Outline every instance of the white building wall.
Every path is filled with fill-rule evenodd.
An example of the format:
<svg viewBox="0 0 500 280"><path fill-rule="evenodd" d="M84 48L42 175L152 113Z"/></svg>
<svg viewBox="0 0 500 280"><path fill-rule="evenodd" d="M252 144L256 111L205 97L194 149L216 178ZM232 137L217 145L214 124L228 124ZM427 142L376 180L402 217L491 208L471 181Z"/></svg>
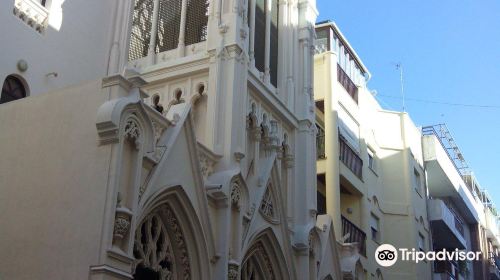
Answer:
<svg viewBox="0 0 500 280"><path fill-rule="evenodd" d="M41 34L13 13L14 8L14 0L0 1L0 34L2 34L2 55L0 55L0 81L10 74L16 74L22 77L28 84L30 95L35 95L86 81L98 79L106 75L111 41L111 27L116 1L52 0L48 12L48 25ZM27 62L28 70L24 72L17 70L17 64L20 59ZM16 0L15 2L36 2L36 0ZM57 77L53 74L57 72Z"/></svg>

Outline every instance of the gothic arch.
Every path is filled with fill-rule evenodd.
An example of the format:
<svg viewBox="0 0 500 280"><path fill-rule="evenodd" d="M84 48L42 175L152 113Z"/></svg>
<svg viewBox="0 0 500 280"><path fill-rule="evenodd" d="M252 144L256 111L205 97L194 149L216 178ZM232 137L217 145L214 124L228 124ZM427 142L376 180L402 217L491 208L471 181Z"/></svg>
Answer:
<svg viewBox="0 0 500 280"><path fill-rule="evenodd" d="M207 250L208 245L200 222L195 210L181 186L165 187L150 197L141 211L136 228L136 236L134 239L134 257L136 257L136 267L145 266L147 263L146 270L157 272L164 271L159 276L166 276L158 279L203 279L210 274L209 268L205 265L209 262L209 254ZM156 234L151 236L157 240L163 239L157 249L157 257L161 255L161 261L156 260L156 263L145 261L141 257L143 253L140 248L145 241L151 241L144 237L144 232L148 233L148 227L154 222L159 229L156 229ZM165 277L170 273L175 277L173 278ZM152 243L151 246L156 247Z"/></svg>
<svg viewBox="0 0 500 280"><path fill-rule="evenodd" d="M267 228L254 238L254 240L249 247L242 261L242 265L240 271L240 280L247 280L254 279L251 275L257 275L259 279L265 280L280 279L290 279L289 271L286 262L285 258L278 241L271 228Z"/></svg>

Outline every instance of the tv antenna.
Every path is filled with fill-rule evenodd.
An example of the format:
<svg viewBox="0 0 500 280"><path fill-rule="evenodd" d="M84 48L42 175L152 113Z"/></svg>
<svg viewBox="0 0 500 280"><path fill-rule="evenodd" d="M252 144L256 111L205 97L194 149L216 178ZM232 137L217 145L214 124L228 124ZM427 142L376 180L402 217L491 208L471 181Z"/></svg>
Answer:
<svg viewBox="0 0 500 280"><path fill-rule="evenodd" d="M396 69L400 71L400 85L401 89L402 105L403 112L407 112L405 110L405 100L404 87L403 70L403 66L401 62L399 62L395 64Z"/></svg>

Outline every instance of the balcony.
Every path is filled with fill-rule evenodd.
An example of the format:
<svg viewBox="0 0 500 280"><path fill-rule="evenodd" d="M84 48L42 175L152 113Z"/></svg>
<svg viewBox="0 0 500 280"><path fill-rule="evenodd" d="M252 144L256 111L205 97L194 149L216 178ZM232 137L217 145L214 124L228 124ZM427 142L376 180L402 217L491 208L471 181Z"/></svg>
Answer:
<svg viewBox="0 0 500 280"><path fill-rule="evenodd" d="M359 155L348 145L345 139L341 136L339 138L339 149L340 147L339 156L341 161L360 179L362 179L362 176L363 162Z"/></svg>
<svg viewBox="0 0 500 280"><path fill-rule="evenodd" d="M325 132L323 128L317 125L316 144L317 160L326 159L325 148Z"/></svg>
<svg viewBox="0 0 500 280"><path fill-rule="evenodd" d="M342 224L342 236L347 237L345 241L345 243L358 243L359 245L359 253L366 257L366 234L349 220L343 216L341 216Z"/></svg>
<svg viewBox="0 0 500 280"><path fill-rule="evenodd" d="M490 278L493 280L500 280L500 258L497 256L496 255L492 255L489 260L489 266Z"/></svg>
<svg viewBox="0 0 500 280"><path fill-rule="evenodd" d="M466 242L464 236L464 228L463 223L443 201L439 199L431 199L428 204L429 218L432 228L434 243L441 248L451 248L466 249Z"/></svg>
<svg viewBox="0 0 500 280"><path fill-rule="evenodd" d="M457 280L466 279L460 274L458 265L456 262L446 261L435 261L434 264L434 275L433 279L436 280Z"/></svg>
<svg viewBox="0 0 500 280"><path fill-rule="evenodd" d="M486 207L485 210L486 230L487 237L491 239L495 246L500 246L498 238L499 234L498 223L498 218L492 211L489 207Z"/></svg>
<svg viewBox="0 0 500 280"><path fill-rule="evenodd" d="M442 197L450 198L457 207L465 220L470 223L476 223L480 221L479 213L483 212L481 205L477 202L469 188L462 178L461 174L444 145L433 130L429 131L423 131L423 142L422 140L425 165L427 172L428 187L430 196L437 198Z"/></svg>
<svg viewBox="0 0 500 280"><path fill-rule="evenodd" d="M339 82L355 102L358 103L358 89L357 87L348 75L344 71L338 63L337 65L337 78Z"/></svg>

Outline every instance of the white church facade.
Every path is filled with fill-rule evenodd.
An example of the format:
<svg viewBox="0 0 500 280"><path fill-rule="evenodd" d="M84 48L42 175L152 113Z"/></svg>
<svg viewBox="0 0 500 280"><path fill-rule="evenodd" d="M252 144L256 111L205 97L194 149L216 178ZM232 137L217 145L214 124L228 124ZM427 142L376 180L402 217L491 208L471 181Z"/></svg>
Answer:
<svg viewBox="0 0 500 280"><path fill-rule="evenodd" d="M313 93L314 24L317 13L314 0L114 0L110 1L16 0L0 2L0 30L14 40L3 43L5 55L0 55L0 76L4 81L0 111L0 212L0 251L0 279L232 279L341 279L340 263L332 220L326 215L316 216L316 133Z"/></svg>

